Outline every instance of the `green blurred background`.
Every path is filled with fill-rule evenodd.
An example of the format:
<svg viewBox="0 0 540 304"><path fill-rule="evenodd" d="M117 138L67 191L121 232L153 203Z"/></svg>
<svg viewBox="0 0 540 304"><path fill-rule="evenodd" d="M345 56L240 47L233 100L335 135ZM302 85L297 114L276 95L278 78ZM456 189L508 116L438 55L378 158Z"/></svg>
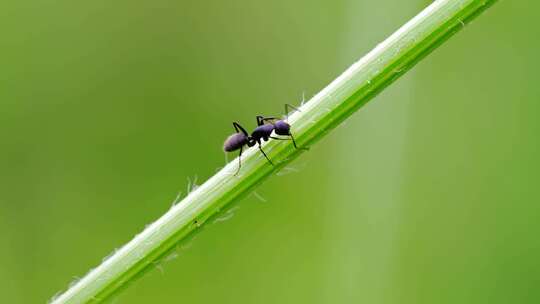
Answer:
<svg viewBox="0 0 540 304"><path fill-rule="evenodd" d="M205 180L224 164L222 142L232 131L233 119L252 129L256 114L281 114L283 103L300 104L303 95L310 98L341 72L431 2L418 0L260 1L44 1L4 1L0 5L0 225L2 244L0 252L0 289L3 303L44 303L165 212L180 190L185 194L189 179ZM539 3L532 1L501 1L279 174L273 177L238 205L231 219L205 227L171 259L144 276L117 297L114 303L538 303L540 299L540 166Z"/></svg>

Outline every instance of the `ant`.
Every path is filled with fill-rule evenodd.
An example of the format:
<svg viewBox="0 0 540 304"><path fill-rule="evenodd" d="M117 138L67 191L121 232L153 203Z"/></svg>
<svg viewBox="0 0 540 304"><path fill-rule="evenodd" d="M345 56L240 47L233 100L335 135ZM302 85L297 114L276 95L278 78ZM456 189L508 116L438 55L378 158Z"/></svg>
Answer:
<svg viewBox="0 0 540 304"><path fill-rule="evenodd" d="M233 126L237 132L227 138L224 144L223 148L225 152L230 152L240 150L239 155L239 164L238 169L235 175L239 173L241 165L241 157L244 146L252 147L257 143L259 149L271 165L273 164L264 151L261 146L261 140L268 141L270 138L278 140L292 140L295 148L299 149L296 144L294 137L290 132L290 126L287 121L288 117L289 107L299 111L297 108L289 104L285 104L285 119L281 119L274 117L270 117L256 116L257 122L257 126L250 136L241 125L236 122L233 122ZM280 138L271 136L273 130L277 135L290 136L290 138ZM306 148L302 148L300 149L307 150Z"/></svg>

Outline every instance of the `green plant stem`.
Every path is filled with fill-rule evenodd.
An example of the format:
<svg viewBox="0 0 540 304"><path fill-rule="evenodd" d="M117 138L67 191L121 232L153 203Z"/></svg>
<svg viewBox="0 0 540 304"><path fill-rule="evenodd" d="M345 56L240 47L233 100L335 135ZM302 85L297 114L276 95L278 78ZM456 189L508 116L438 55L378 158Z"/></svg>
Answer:
<svg viewBox="0 0 540 304"><path fill-rule="evenodd" d="M53 303L93 303L105 300L153 265L174 248L176 244L198 228L210 218L218 213L228 204L249 192L272 173L286 165L304 150L295 150L291 143L278 142L270 140L263 147L276 166L271 166L255 147L250 149L243 155L243 163L239 176L233 176L237 169L238 161L234 160L138 235L60 296L53 300ZM298 144L303 147L308 147L324 136L331 130L404 73L497 0L438 0L433 3L347 70L308 102L301 107L301 112L294 113L289 119Z"/></svg>

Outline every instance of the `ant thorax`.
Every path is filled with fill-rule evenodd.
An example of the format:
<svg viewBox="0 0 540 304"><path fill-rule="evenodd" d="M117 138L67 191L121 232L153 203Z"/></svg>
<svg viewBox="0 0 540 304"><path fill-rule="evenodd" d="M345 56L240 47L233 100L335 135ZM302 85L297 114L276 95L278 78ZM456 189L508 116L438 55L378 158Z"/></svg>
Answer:
<svg viewBox="0 0 540 304"><path fill-rule="evenodd" d="M251 137L257 141L261 139L267 141L271 134L274 129L274 125L270 124L264 124L259 126L251 133Z"/></svg>

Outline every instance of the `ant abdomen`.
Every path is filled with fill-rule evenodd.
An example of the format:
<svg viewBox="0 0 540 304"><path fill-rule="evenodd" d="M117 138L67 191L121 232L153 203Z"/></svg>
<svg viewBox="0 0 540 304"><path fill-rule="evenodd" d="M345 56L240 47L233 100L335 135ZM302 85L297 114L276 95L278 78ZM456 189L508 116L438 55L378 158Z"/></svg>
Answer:
<svg viewBox="0 0 540 304"><path fill-rule="evenodd" d="M226 139L223 146L223 150L226 152L230 152L235 151L239 149L243 146L247 144L248 140L248 137L242 133L234 133Z"/></svg>

